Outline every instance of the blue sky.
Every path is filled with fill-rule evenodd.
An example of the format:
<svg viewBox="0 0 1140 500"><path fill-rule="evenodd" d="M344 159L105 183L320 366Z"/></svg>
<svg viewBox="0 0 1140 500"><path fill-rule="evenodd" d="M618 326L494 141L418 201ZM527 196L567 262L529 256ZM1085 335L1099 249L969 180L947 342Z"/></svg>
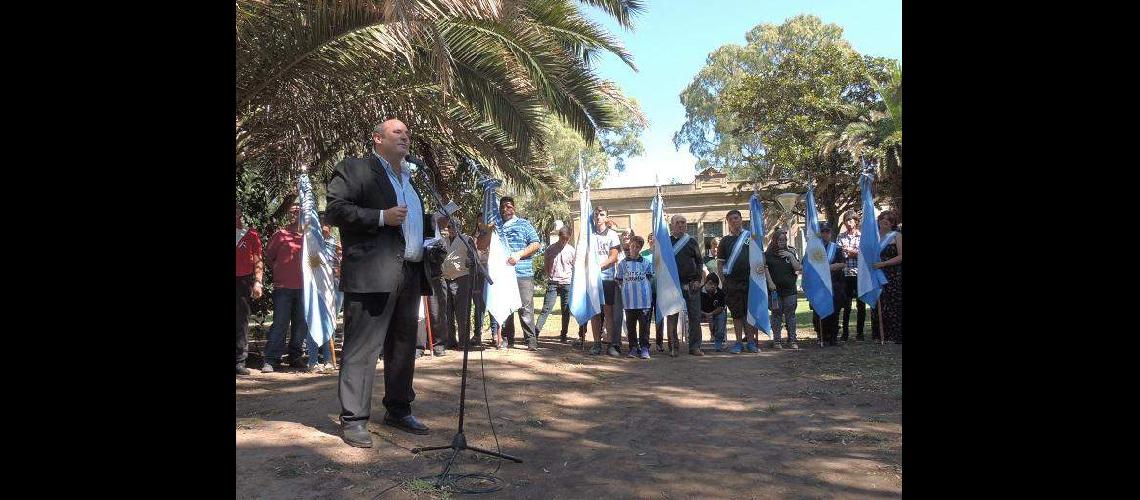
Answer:
<svg viewBox="0 0 1140 500"><path fill-rule="evenodd" d="M612 172L602 187L621 187L653 184L653 174L660 172L662 184L675 176L687 183L693 179L695 159L684 146L677 152L671 138L684 122L684 110L678 96L703 66L708 53L725 44L732 43L743 45L746 31L761 23L781 24L786 19L802 13L817 15L826 23L835 23L844 28L844 36L860 53L902 59L902 0L841 1L717 0L688 1L682 0L645 0L646 10L634 19L634 31L624 31L598 11L586 7L587 14L617 36L632 54L639 71L635 73L615 56L607 55L598 61L596 68L600 77L617 82L628 96L637 98L650 123L642 138L646 151L644 155L628 159L625 173Z"/></svg>

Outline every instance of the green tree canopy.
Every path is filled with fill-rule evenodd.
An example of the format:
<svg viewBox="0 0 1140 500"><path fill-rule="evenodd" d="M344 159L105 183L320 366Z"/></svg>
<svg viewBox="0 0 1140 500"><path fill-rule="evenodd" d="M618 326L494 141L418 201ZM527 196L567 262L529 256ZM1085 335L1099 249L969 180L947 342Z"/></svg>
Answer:
<svg viewBox="0 0 1140 500"><path fill-rule="evenodd" d="M810 184L816 187L817 202L829 220L835 221L842 210L857 207L860 158L852 144L835 142L852 121L865 114L886 110L877 82L888 81L895 64L891 59L860 56L843 37L840 25L825 24L816 16L798 15L780 25L760 24L747 33L745 46L726 45L711 53L707 64L680 97L686 107L687 121L673 139L678 146L688 142L691 152L701 159L696 167L719 166L735 178L788 182L793 190L805 191Z"/></svg>

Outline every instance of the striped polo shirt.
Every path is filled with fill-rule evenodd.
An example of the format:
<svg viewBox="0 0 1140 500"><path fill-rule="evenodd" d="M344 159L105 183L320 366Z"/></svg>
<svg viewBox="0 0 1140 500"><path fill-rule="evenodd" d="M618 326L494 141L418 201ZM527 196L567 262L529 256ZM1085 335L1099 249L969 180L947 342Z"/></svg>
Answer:
<svg viewBox="0 0 1140 500"><path fill-rule="evenodd" d="M503 237L509 252L520 252L532 243L540 243L541 252L541 241L535 228L529 221L516 216L504 223L499 215L498 210L494 210L492 217L499 232ZM532 256L521 260L515 265L516 277L523 278L529 278L534 276Z"/></svg>
<svg viewBox="0 0 1140 500"><path fill-rule="evenodd" d="M639 257L635 259L626 259L620 262L617 266L615 278L622 280L621 291L624 309L648 309L652 307L652 291L651 280L653 273L653 265L651 260Z"/></svg>

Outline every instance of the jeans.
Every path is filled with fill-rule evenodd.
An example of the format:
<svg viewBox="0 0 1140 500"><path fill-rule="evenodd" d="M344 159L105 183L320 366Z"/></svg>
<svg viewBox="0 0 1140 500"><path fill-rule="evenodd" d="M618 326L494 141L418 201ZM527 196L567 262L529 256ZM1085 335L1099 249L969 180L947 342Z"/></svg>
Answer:
<svg viewBox="0 0 1140 500"><path fill-rule="evenodd" d="M249 275L236 277L236 294L237 320L236 343L236 365L240 367L244 367L247 359L248 351L248 322L251 310L250 305L252 301L251 290L251 286L253 282L253 274Z"/></svg>
<svg viewBox="0 0 1140 500"><path fill-rule="evenodd" d="M291 331L288 348L291 363L299 362L303 353L304 340L308 338L306 321L301 298L302 290L294 289L275 288L273 293L274 313L273 321L267 336L267 343L265 353L265 362L275 365L280 363L280 358L285 352L285 332L291 322Z"/></svg>
<svg viewBox="0 0 1140 500"><path fill-rule="evenodd" d="M569 323L571 315L568 304L570 292L570 284L561 284L549 282L547 286L547 290L545 295L543 309L536 325L536 331L541 332L549 315L553 309L556 297L558 298L562 313L561 318L561 324L560 337L564 338L567 336ZM579 327L579 337L584 339L586 331L586 325L582 323Z"/></svg>
<svg viewBox="0 0 1140 500"><path fill-rule="evenodd" d="M709 323L711 333L714 340L718 340L722 342L726 341L727 323L727 313L722 311L720 314L714 315Z"/></svg>
<svg viewBox="0 0 1140 500"><path fill-rule="evenodd" d="M330 361L331 359L330 346L331 342L325 342L321 347L320 345L318 354L318 347L312 337L306 334L305 338L306 350L308 354L307 366L314 366L319 363L322 364Z"/></svg>
<svg viewBox="0 0 1140 500"><path fill-rule="evenodd" d="M785 297L780 297L780 310L771 312L770 317L774 341L778 343L781 339L781 323L785 323L788 333L788 338L790 342L796 342L796 311L798 295L793 295Z"/></svg>
<svg viewBox="0 0 1140 500"><path fill-rule="evenodd" d="M516 314L519 316L519 321L522 326L524 339L529 345L537 345L537 335L534 328L533 299L534 277L519 277L517 280L522 306L517 312L510 315L504 323L502 330L503 337L506 338L509 344L513 345L515 336L514 318Z"/></svg>
<svg viewBox="0 0 1140 500"><path fill-rule="evenodd" d="M612 318L605 318L609 320L607 327L609 329L609 338L611 345L617 347L621 345L622 335L625 317L621 290L621 286L615 286L614 302L612 312L613 310Z"/></svg>

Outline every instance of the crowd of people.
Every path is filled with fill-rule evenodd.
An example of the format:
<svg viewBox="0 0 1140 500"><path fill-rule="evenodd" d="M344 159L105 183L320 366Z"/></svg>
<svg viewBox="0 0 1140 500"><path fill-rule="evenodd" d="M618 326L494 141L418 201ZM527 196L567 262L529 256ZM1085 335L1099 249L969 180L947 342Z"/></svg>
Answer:
<svg viewBox="0 0 1140 500"><path fill-rule="evenodd" d="M748 297L748 245L739 240L742 230L741 212L733 210L727 216L729 235L705 238L705 252L687 232L687 219L681 215L672 216L669 226L685 305L685 314L672 314L663 321L655 320L656 294L652 242L630 232L618 233L604 206L595 209L594 248L601 266L603 282L603 310L588 324L577 325L577 341L585 346L587 329L593 330L589 354L649 359L652 348L676 358L683 348L691 355L702 356L702 326L707 324L715 352L760 352L758 330L745 320ZM537 340L556 304L562 309L558 341L568 343L570 326L569 299L576 253L569 225L557 229L558 240L544 248L532 223L516 215L513 198L505 196L500 202L500 223L518 284L522 307L502 326L486 313L474 318L472 312L484 310L482 280L476 261L486 266L490 233L482 223L469 235L456 226L463 214L453 203L449 207L450 219L441 211L434 212L437 236L428 243L439 251L428 255L426 270L431 295L426 298L425 327L418 329L415 358L430 349L436 357L461 348L466 340L479 347L485 318L490 330L489 348L502 350L514 347L516 315L528 350L538 350ZM256 230L243 228L238 211L238 314L248 320L249 300L260 297L262 257L274 272L273 316L261 372L280 370L282 356L287 355L291 365L304 371L322 372L332 369L328 343L318 347L308 335L300 303L302 237L296 224L298 206L291 207L292 223L274 233L263 254ZM855 341L864 341L868 308L856 293L860 234L857 215L852 211L843 215L842 231L836 239L828 222L820 222L820 234L828 245L838 245L830 264L835 313L821 320L813 311L813 326L825 346L849 341L851 311L855 308ZM771 294L769 302L773 349L799 349L796 317L798 300L797 279L804 269L784 230L776 229L765 251L765 268L757 271L766 276ZM878 217L883 244L879 264L889 279L880 296L882 310L871 308L871 340L879 340L880 316L887 339L902 343L902 303L901 238L895 213L887 210ZM533 257L542 249L545 297L536 321L533 304L534 276ZM245 366L247 326L238 318L238 373L249 373ZM339 276L339 248L322 213L322 231L337 258L333 266ZM732 315L735 343L726 344L728 316ZM677 322L684 324L688 342L681 346ZM651 343L650 324L654 324L656 337ZM338 308L344 295L338 292Z"/></svg>
<svg viewBox="0 0 1140 500"><path fill-rule="evenodd" d="M528 350L539 350L538 338L557 301L562 311L558 340L567 344L570 325L569 300L576 255L569 226L558 229L558 240L545 248L534 225L518 214L513 197L502 197L488 224L480 223L467 234L460 225L464 211L452 202L429 215L403 164L410 138L406 125L393 118L373 127L373 153L366 158L347 158L337 165L328 187L328 210L319 217L337 282L337 308L344 311L344 339L339 378L342 436L352 446L372 446L364 425L368 420L376 360L384 359L384 423L420 435L429 429L411 415L413 360L430 350L438 356L467 345L480 346L485 316L489 321L490 349L508 349L514 346L516 316ZM594 208L591 250L602 271L602 310L588 322L578 325L578 342L587 347L586 329L591 329L590 354L649 359L652 351L667 352L663 334L668 333L668 354L702 356L702 324L708 325L715 351L759 353L758 329L747 321L750 275L762 275L768 286L773 349L798 349L796 316L798 299L797 280L804 268L782 228L771 233L761 266L752 269L740 211L732 210L726 216L728 235L706 239L703 253L682 214L669 220L669 237L678 273L684 308L658 321L653 242L631 232L619 233L604 206ZM240 206L237 211L237 374L248 375L248 321L252 302L263 296L266 263L273 272L273 319L263 354L262 373L281 370L283 356L299 371L318 372L334 369L330 342L317 346L308 333L302 302L303 239L298 205L291 206L291 223L275 232L264 249L257 231L244 225ZM852 302L857 308L855 341L865 340L866 305L857 295L859 235L858 216L851 211L843 215L843 233L833 239L831 224L820 222L820 234L828 251L835 313L812 321L824 345L847 341ZM882 332L891 341L902 343L902 240L897 213L885 210L877 218L881 240L878 267L889 278L871 314L873 340ZM493 226L509 252L505 262L513 267L522 305L501 324L487 314L481 272L487 265ZM542 310L536 322L533 301L536 271L542 273L546 287ZM726 344L728 316L732 317L735 342ZM331 235L331 225L339 228L344 250ZM543 251L543 269L535 270L534 257ZM677 323L681 323L687 342L682 346ZM650 340L650 323L655 327L655 343Z"/></svg>

